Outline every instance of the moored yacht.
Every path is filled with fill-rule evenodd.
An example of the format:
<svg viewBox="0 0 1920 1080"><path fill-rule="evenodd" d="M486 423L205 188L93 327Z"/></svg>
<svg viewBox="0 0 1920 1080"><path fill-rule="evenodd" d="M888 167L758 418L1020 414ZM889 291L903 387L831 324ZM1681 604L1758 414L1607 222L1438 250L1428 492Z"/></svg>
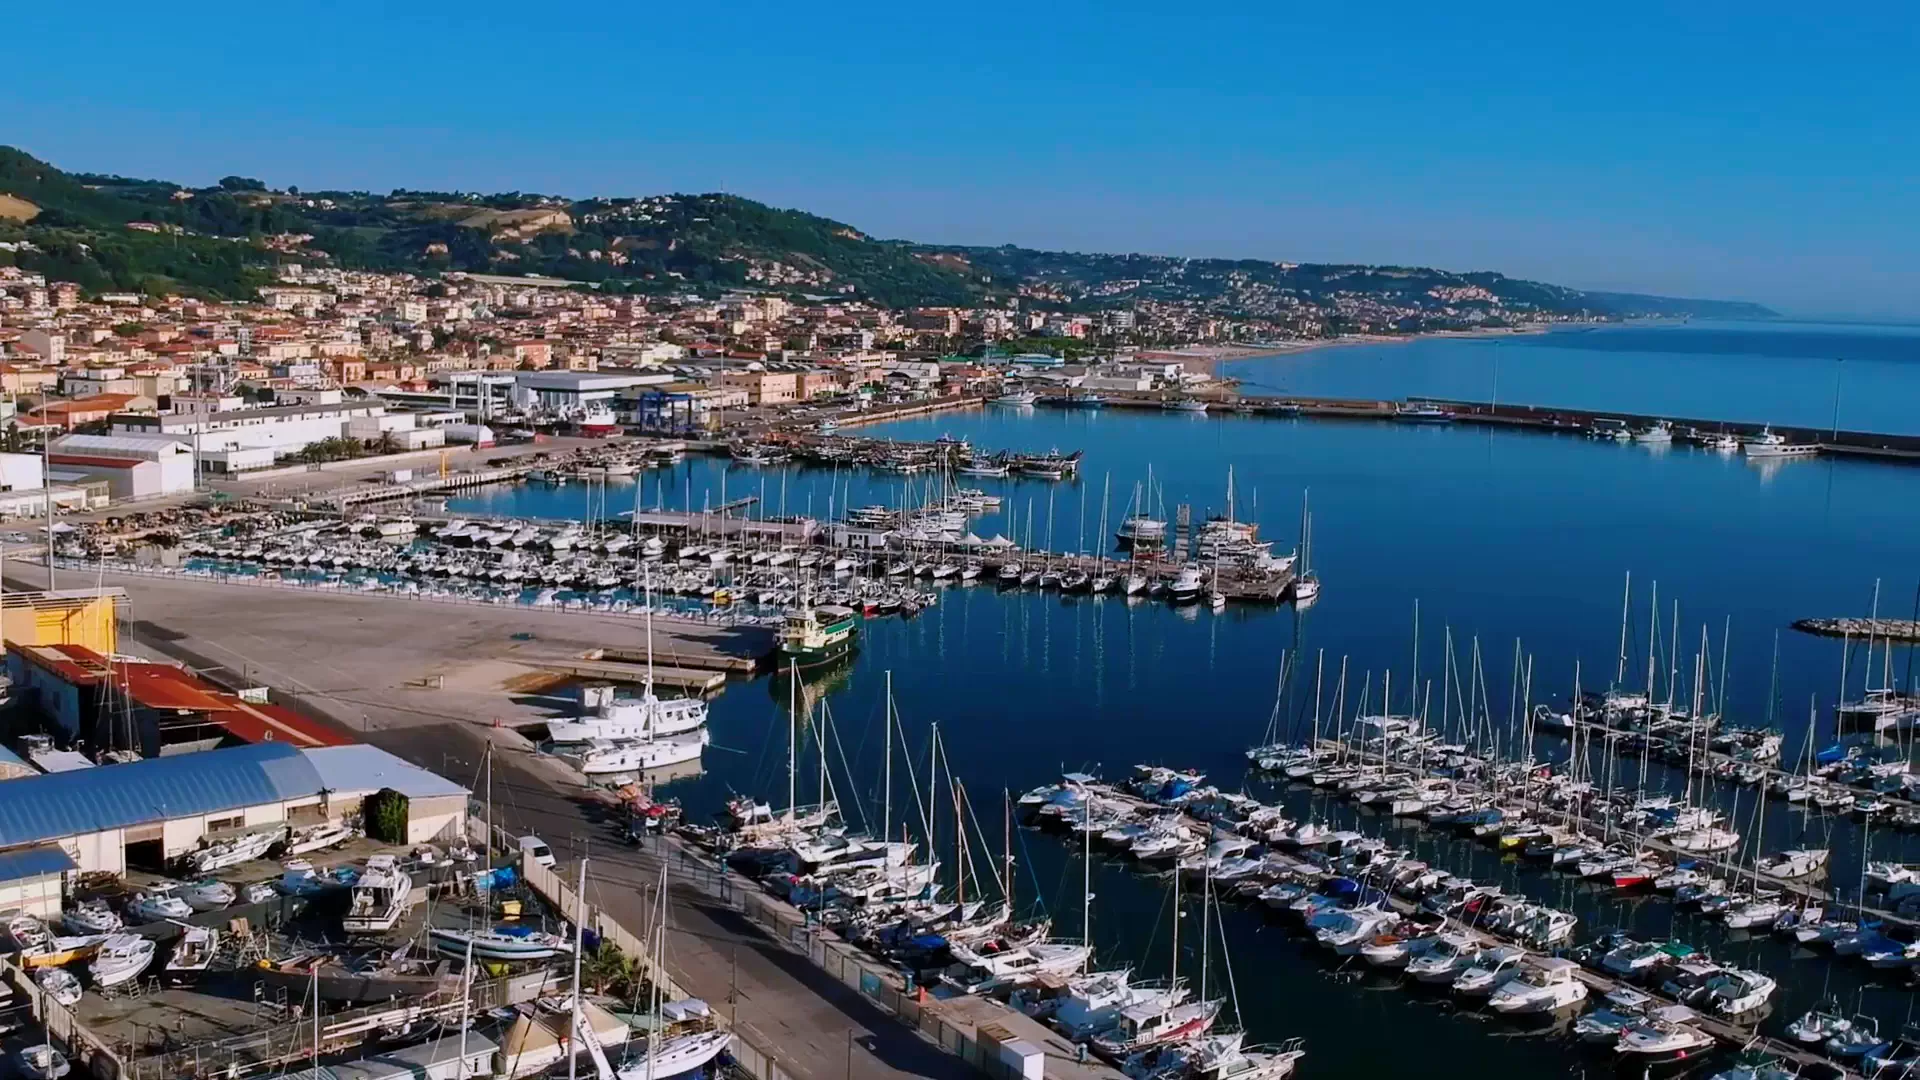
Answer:
<svg viewBox="0 0 1920 1080"><path fill-rule="evenodd" d="M1548 957L1540 960L1494 991L1489 999L1489 1006L1498 1012L1510 1014L1536 1014L1552 1012L1584 1001L1588 994L1588 987L1577 978L1578 964L1564 958Z"/></svg>

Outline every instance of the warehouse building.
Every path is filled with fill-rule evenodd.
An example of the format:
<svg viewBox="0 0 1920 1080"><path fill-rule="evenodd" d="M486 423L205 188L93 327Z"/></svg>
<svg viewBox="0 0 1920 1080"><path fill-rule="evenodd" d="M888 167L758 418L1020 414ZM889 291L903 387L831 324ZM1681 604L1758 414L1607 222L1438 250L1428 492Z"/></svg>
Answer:
<svg viewBox="0 0 1920 1080"><path fill-rule="evenodd" d="M456 784L376 748L358 744L303 750L276 741L0 782L0 909L10 891L40 896L50 889L45 879L72 872L123 874L130 866L157 870L208 843L271 828L305 828L338 821L358 812L364 799L388 788L409 798L407 844L464 839L468 791ZM58 889L52 889L54 911L58 910Z"/></svg>

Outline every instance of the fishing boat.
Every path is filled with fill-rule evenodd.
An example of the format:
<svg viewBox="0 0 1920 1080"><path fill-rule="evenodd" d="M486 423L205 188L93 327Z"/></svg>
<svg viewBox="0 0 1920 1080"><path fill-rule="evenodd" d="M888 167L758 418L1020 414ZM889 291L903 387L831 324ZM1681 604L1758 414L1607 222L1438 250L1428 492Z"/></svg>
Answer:
<svg viewBox="0 0 1920 1080"><path fill-rule="evenodd" d="M559 936L522 927L506 926L488 930L469 930L434 926L428 931L435 947L444 953L464 956L470 945L474 957L495 960L517 961L546 959L558 954L572 952L572 944Z"/></svg>
<svg viewBox="0 0 1920 1080"><path fill-rule="evenodd" d="M1205 414L1209 408L1209 402L1189 396L1161 403L1164 410L1191 414Z"/></svg>
<svg viewBox="0 0 1920 1080"><path fill-rule="evenodd" d="M859 614L851 608L835 605L814 606L803 602L801 606L787 612L781 628L778 647L780 667L806 669L823 666L845 658L855 649L859 628Z"/></svg>
<svg viewBox="0 0 1920 1080"><path fill-rule="evenodd" d="M1032 407L1038 400L1038 394L1029 390L1009 390L991 399L992 404L1014 407Z"/></svg>
<svg viewBox="0 0 1920 1080"><path fill-rule="evenodd" d="M1090 393L1070 393L1062 402L1066 407L1081 409L1100 409L1107 403L1106 399L1098 394Z"/></svg>
<svg viewBox="0 0 1920 1080"><path fill-rule="evenodd" d="M1670 444L1673 440L1671 424L1667 421L1659 420L1646 427L1635 431L1632 437L1634 442L1645 444Z"/></svg>
<svg viewBox="0 0 1920 1080"><path fill-rule="evenodd" d="M46 967L38 970L35 979L40 988L62 1006L70 1007L78 1003L82 996L82 987L77 977L63 967Z"/></svg>
<svg viewBox="0 0 1920 1080"><path fill-rule="evenodd" d="M281 960L261 960L246 973L272 987L287 989L290 997L318 994L321 1000L347 1004L388 1002L396 998L415 998L458 990L463 980L451 974L451 960L432 958L412 959L410 947L403 947L393 953L343 959L320 953L301 953ZM455 950L464 956L464 943Z"/></svg>
<svg viewBox="0 0 1920 1080"><path fill-rule="evenodd" d="M182 936L175 942L164 970L168 977L174 979L183 979L206 971L217 954L219 945L219 932L210 926L185 926Z"/></svg>
<svg viewBox="0 0 1920 1080"><path fill-rule="evenodd" d="M394 856L382 854L368 858L365 872L353 886L348 910L342 919L342 928L348 933L383 933L393 928L410 907L413 889L412 877L400 870Z"/></svg>
<svg viewBox="0 0 1920 1080"><path fill-rule="evenodd" d="M1223 1002L1216 1000L1187 1002L1169 1006L1146 1002L1121 1011L1117 1024L1111 1031L1093 1038L1089 1044L1096 1053L1111 1061L1117 1061L1153 1046L1175 1043L1204 1035L1218 1018Z"/></svg>
<svg viewBox="0 0 1920 1080"><path fill-rule="evenodd" d="M149 967L154 958L155 945L152 940L132 934L111 934L101 945L89 962L88 969L93 984L98 988L109 988L136 978Z"/></svg>
<svg viewBox="0 0 1920 1080"><path fill-rule="evenodd" d="M1759 434L1747 440L1743 447L1745 455L1750 458L1778 458L1815 456L1821 452L1820 444L1789 444L1785 436L1771 431L1770 425Z"/></svg>

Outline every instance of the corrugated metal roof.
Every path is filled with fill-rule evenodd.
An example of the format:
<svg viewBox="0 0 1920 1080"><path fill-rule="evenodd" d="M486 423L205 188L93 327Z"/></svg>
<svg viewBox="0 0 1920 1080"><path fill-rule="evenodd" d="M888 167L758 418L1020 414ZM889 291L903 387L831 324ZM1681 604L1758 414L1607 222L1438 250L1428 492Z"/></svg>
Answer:
<svg viewBox="0 0 1920 1080"><path fill-rule="evenodd" d="M180 817L272 803L315 795L325 787L317 770L297 748L280 743L266 743L13 780L0 785L0 848Z"/></svg>
<svg viewBox="0 0 1920 1080"><path fill-rule="evenodd" d="M369 791L390 788L410 797L426 797L464 795L469 791L460 785L376 747L362 744L307 749L304 753L328 791Z"/></svg>
<svg viewBox="0 0 1920 1080"><path fill-rule="evenodd" d="M75 863L62 848L56 845L41 845L32 847L0 852L0 882L8 882L34 877L60 873L77 868Z"/></svg>

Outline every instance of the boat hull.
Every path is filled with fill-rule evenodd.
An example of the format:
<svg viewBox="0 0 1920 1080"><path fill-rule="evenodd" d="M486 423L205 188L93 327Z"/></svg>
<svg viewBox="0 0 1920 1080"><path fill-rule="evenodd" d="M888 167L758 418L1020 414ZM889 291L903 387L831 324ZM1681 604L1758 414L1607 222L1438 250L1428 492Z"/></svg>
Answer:
<svg viewBox="0 0 1920 1080"><path fill-rule="evenodd" d="M318 978L318 994L324 1000L341 1003L370 1003L385 1002L395 998L414 998L442 992L458 992L463 980L449 972L450 963L441 963L434 972L415 975L392 973L357 973L335 965L321 965ZM250 973L269 986L286 988L291 999L314 993L315 975L305 968L287 969L265 965Z"/></svg>

